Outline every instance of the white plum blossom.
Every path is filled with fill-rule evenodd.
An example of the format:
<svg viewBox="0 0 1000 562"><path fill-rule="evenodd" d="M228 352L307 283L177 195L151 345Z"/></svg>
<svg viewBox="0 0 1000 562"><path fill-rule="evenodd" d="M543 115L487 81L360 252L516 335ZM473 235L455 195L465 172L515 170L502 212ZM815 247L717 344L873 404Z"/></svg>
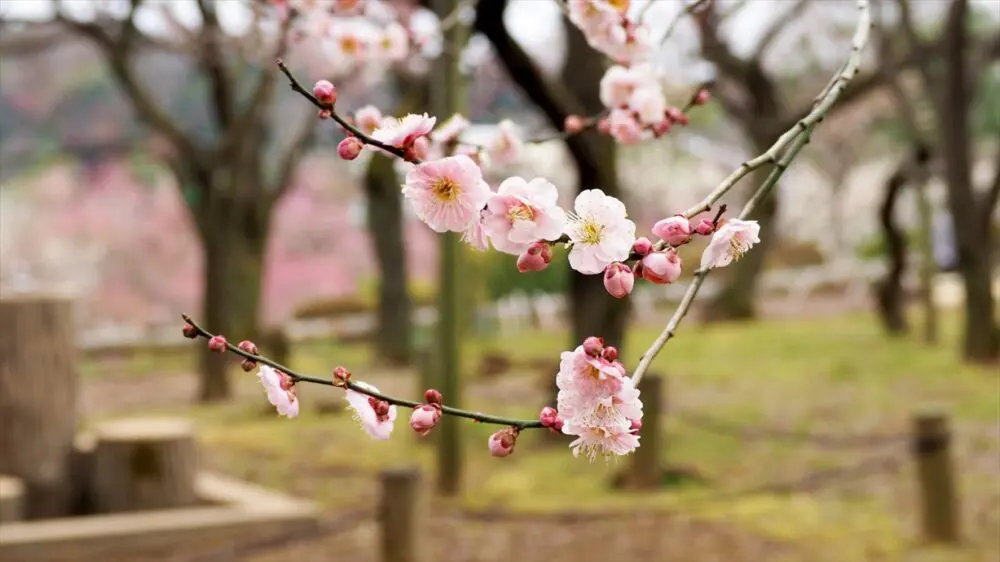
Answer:
<svg viewBox="0 0 1000 562"><path fill-rule="evenodd" d="M598 189L582 191L575 200L574 214L570 215L565 232L573 243L568 257L570 265L573 269L585 274L598 274L603 272L607 266L614 262L624 261L629 257L635 238L635 223L627 218L626 206L619 200Z"/></svg>
<svg viewBox="0 0 1000 562"><path fill-rule="evenodd" d="M708 269L726 266L742 257L755 244L759 243L760 224L755 220L746 221L738 219L730 219L721 224L713 234L709 244L702 254L701 263L701 269Z"/></svg>
<svg viewBox="0 0 1000 562"><path fill-rule="evenodd" d="M386 440L390 437L397 414L397 407L371 397L355 390L346 389L346 399L350 408L354 411L354 419L361 425L362 429L374 439L381 440ZM354 385L370 392L379 392L377 388L367 383L354 381Z"/></svg>
<svg viewBox="0 0 1000 562"><path fill-rule="evenodd" d="M268 400L276 409L278 414L290 418L295 418L299 412L299 404L291 378L286 374L267 365L259 365L258 378L266 393Z"/></svg>

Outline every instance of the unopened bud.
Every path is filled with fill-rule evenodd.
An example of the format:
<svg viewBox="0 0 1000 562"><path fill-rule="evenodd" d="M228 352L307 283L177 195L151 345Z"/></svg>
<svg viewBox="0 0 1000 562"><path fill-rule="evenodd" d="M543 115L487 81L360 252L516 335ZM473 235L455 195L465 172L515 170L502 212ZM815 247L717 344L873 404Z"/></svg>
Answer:
<svg viewBox="0 0 1000 562"><path fill-rule="evenodd" d="M520 272L539 271L546 269L551 261L552 253L550 245L543 241L538 241L531 244L527 250L518 257L517 262L517 267Z"/></svg>
<svg viewBox="0 0 1000 562"><path fill-rule="evenodd" d="M379 416L384 416L388 415L389 409L389 405L386 401L378 400L376 398L373 408L375 412Z"/></svg>
<svg viewBox="0 0 1000 562"><path fill-rule="evenodd" d="M583 131L585 124L583 118L574 114L566 117L564 124L564 131L569 134L577 134Z"/></svg>
<svg viewBox="0 0 1000 562"><path fill-rule="evenodd" d="M599 357L603 351L604 345L603 338L592 336L585 338L582 346L585 353L593 357Z"/></svg>
<svg viewBox="0 0 1000 562"><path fill-rule="evenodd" d="M605 288L613 297L621 299L630 294L634 286L634 274L628 265L616 262L608 265L604 273L603 280Z"/></svg>
<svg viewBox="0 0 1000 562"><path fill-rule="evenodd" d="M704 236L711 235L715 229L715 225L711 219L701 218L697 223L693 229L694 232L700 235Z"/></svg>
<svg viewBox="0 0 1000 562"><path fill-rule="evenodd" d="M558 413L556 409L549 406L545 406L541 411L539 415L539 420L543 427L551 427L555 422L558 417Z"/></svg>
<svg viewBox="0 0 1000 562"><path fill-rule="evenodd" d="M405 149L406 155L408 160L413 160L420 161L425 159L429 153L430 146L430 142L428 138L424 136L415 139L412 144Z"/></svg>
<svg viewBox="0 0 1000 562"><path fill-rule="evenodd" d="M443 400L442 394L438 390L434 389L427 389L424 394L424 399L426 403L430 404L434 404L441 405Z"/></svg>
<svg viewBox="0 0 1000 562"><path fill-rule="evenodd" d="M687 125L689 122L688 116L679 109L675 107L671 107L666 110L666 115L669 120L675 123L682 125Z"/></svg>
<svg viewBox="0 0 1000 562"><path fill-rule="evenodd" d="M209 349L214 352L223 353L227 351L227 341L225 337L220 335L215 335L209 339L208 344Z"/></svg>
<svg viewBox="0 0 1000 562"><path fill-rule="evenodd" d="M324 109L318 112L318 118L322 120L327 120L331 118L332 116L332 111Z"/></svg>
<svg viewBox="0 0 1000 562"><path fill-rule="evenodd" d="M426 404L414 408L409 421L410 427L418 434L422 436L427 435L437 424L441 416L441 412L440 408L430 404Z"/></svg>
<svg viewBox="0 0 1000 562"><path fill-rule="evenodd" d="M708 89L702 87L693 97L691 101L691 105L704 105L711 99L711 95Z"/></svg>
<svg viewBox="0 0 1000 562"><path fill-rule="evenodd" d="M338 366L334 368L332 378L335 386L345 386L352 376L349 370L342 366Z"/></svg>
<svg viewBox="0 0 1000 562"><path fill-rule="evenodd" d="M551 430L555 433L561 433L564 425L564 420L560 417L556 417L553 423L549 428Z"/></svg>
<svg viewBox="0 0 1000 562"><path fill-rule="evenodd" d="M615 361L618 357L618 351L616 347L612 346L606 346L602 352L602 357L606 360L611 362Z"/></svg>
<svg viewBox="0 0 1000 562"><path fill-rule="evenodd" d="M656 138L661 137L669 132L672 126L672 121L668 117L652 125L652 130Z"/></svg>
<svg viewBox="0 0 1000 562"><path fill-rule="evenodd" d="M245 359L240 363L241 369L245 372L249 372L255 370L257 367L257 362L250 359Z"/></svg>
<svg viewBox="0 0 1000 562"><path fill-rule="evenodd" d="M259 354L257 346L253 342L249 340L243 340L238 344L238 348L245 352L253 355L257 355Z"/></svg>
<svg viewBox="0 0 1000 562"><path fill-rule="evenodd" d="M489 439L488 444L491 455L495 457L505 457L510 455L513 451L516 444L518 433L517 428L506 428L493 433Z"/></svg>
<svg viewBox="0 0 1000 562"><path fill-rule="evenodd" d="M597 130L602 134L606 135L610 134L611 126L610 122L608 118L600 118L597 124Z"/></svg>
<svg viewBox="0 0 1000 562"><path fill-rule="evenodd" d="M671 248L661 252L654 252L643 258L642 263L643 267L642 270L643 278L653 283L660 284L667 284L675 282L680 276L682 271L681 260L674 250Z"/></svg>
<svg viewBox="0 0 1000 562"><path fill-rule="evenodd" d="M631 420L630 431L632 433L636 433L641 430L642 426L642 422L638 419L633 419L635 420Z"/></svg>
<svg viewBox="0 0 1000 562"><path fill-rule="evenodd" d="M651 252L653 248L653 244L648 238L644 237L639 237L633 244L632 251L640 256L644 256Z"/></svg>
<svg viewBox="0 0 1000 562"><path fill-rule="evenodd" d="M338 144L337 148L338 156L345 160L354 160L360 155L364 147L364 142L355 137L351 136L344 139Z"/></svg>
<svg viewBox="0 0 1000 562"><path fill-rule="evenodd" d="M334 85L330 82L326 80L318 80L313 87L313 94L317 100L324 104L332 107L336 103L337 97L337 91Z"/></svg>
<svg viewBox="0 0 1000 562"><path fill-rule="evenodd" d="M182 332L185 338L192 339L196 339L199 335L198 330L194 326L187 322L183 327Z"/></svg>
<svg viewBox="0 0 1000 562"><path fill-rule="evenodd" d="M689 221L684 216L678 215L662 219L653 225L652 232L672 246L676 247L684 244L690 241L692 234L692 229Z"/></svg>

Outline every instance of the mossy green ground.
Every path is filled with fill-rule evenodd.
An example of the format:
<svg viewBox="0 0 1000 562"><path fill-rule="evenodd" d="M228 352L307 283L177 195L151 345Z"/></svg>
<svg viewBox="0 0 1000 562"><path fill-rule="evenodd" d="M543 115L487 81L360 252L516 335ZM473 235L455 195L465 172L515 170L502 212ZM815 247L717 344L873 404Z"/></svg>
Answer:
<svg viewBox="0 0 1000 562"><path fill-rule="evenodd" d="M838 450L795 441L744 438L710 431L676 416L665 415L664 465L696 472L704 481L683 481L655 493L625 493L611 489L609 481L629 461L593 463L571 457L564 444L545 444L541 434L524 434L511 458L491 459L484 444L494 427L462 422L465 439L465 492L455 507L523 512L658 509L734 524L772 538L807 546L817 559L844 562L876 560L935 562L987 559L1000 551L996 534L1000 440L996 428L1000 415L997 368L965 366L958 361L954 317L948 317L940 346L925 346L915 338L887 339L873 318L863 314L844 317L707 326L688 325L658 356L651 371L668 376L667 409L710 416L755 433L760 427L838 435L906 435L913 414L930 407L948 412L958 437L955 454L968 544L958 549L929 549L916 546L917 505L913 472L905 440ZM371 441L346 413L331 413L323 405L342 402L335 389L313 386L301 388L302 414L295 420L279 419L254 392L255 377L238 376L243 398L229 405L185 409L201 421L201 437L210 465L228 473L313 498L332 509L370 505L377 497L374 475L385 467L416 464L433 480L434 448L405 427L407 413L402 411L391 441ZM544 403L544 372L520 367L489 380L473 376L478 358L484 351L499 351L518 359L555 359L566 346L567 335L551 333L527 333L501 340L469 342L466 348L467 406L531 419ZM295 348L291 364L300 371L326 375L335 364L348 365L359 380L367 380L392 393L419 395L412 373L371 367L371 351L362 347L312 344ZM884 457L889 467L865 475L785 492L744 492L777 483L794 482L814 472L853 466ZM636 328L629 333L623 356L628 367L655 336L657 329ZM155 361L160 371L173 360L161 359Z"/></svg>

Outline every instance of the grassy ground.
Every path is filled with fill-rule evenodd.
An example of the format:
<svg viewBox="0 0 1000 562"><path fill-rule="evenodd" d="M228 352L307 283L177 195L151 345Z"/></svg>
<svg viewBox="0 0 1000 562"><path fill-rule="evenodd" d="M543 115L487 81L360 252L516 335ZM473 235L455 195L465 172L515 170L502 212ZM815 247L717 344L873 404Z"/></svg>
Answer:
<svg viewBox="0 0 1000 562"><path fill-rule="evenodd" d="M699 477L674 483L655 494L612 491L608 483L628 462L591 464L571 456L563 443L547 444L540 433L523 436L514 455L501 461L488 456L485 444L492 427L465 424L466 494L451 504L454 508L525 513L656 510L674 514L672 521L700 522L748 533L802 550L794 560L934 562L983 561L1000 553L997 536L1000 463L998 378L995 370L960 365L953 344L929 349L913 339L887 340L870 316L855 315L817 320L790 320L706 327L690 325L657 357L653 371L668 377L666 435L663 463ZM239 400L226 406L186 408L181 401L147 399L139 410L189 411L200 420L208 462L219 470L316 499L333 510L372 506L377 498L374 474L384 467L417 464L433 477L433 448L407 430L404 411L390 442L371 442L337 406L343 401L338 391L323 387L301 388L302 415L294 420L278 419L268 408L252 375L238 376ZM905 436L914 413L930 407L950 413L957 434L956 457L967 542L963 548L936 550L916 547L914 478ZM486 380L473 375L480 354L499 350L519 359L556 359L568 338L563 333L527 333L511 340L470 342L466 360L466 403L475 408L532 418L545 401L541 388L549 374L526 366ZM325 375L335 364L347 364L358 379L373 382L386 392L418 396L412 373L374 368L368 349L305 344L294 350L292 365L301 370ZM131 394L151 386L148 378L123 375L152 367L158 372L152 393L163 398L169 385L190 385L190 376L168 374L184 367L184 358L88 367L92 399L114 400L110 395ZM771 431L890 437L849 447L774 437ZM624 356L628 367L657 333L640 327L629 334ZM861 465L860 473L801 481L803 476ZM92 407L98 418L128 411L131 407ZM947 322L943 342L954 342L954 322ZM725 426L723 431L697 416L707 416Z"/></svg>

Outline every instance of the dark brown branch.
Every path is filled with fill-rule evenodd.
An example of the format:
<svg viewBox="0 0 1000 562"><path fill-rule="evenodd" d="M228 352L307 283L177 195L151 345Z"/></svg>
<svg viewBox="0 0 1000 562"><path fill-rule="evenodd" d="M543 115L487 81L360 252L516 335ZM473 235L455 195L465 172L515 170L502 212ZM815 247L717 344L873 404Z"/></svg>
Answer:
<svg viewBox="0 0 1000 562"><path fill-rule="evenodd" d="M508 0L491 0L478 3L474 29L484 35L491 43L498 57L503 64L509 76L543 113L551 125L558 130L562 130L568 115L586 115L581 102L574 95L559 84L547 80L522 48L514 41L503 24L503 16ZM606 173L597 163L597 159L592 149L583 137L575 135L566 138L566 145L580 169L581 174L604 178ZM601 180L607 185L611 182Z"/></svg>
<svg viewBox="0 0 1000 562"><path fill-rule="evenodd" d="M321 111L329 111L333 120L350 134L368 145L376 147L398 157L415 164L420 164L419 160L408 154L402 149L379 141L365 134L348 122L336 112L335 108L326 105L319 101L310 91L306 90L290 71L282 60L278 59L277 64L282 73L287 77L291 89L304 97Z"/></svg>
<svg viewBox="0 0 1000 562"><path fill-rule="evenodd" d="M212 93L212 107L220 131L227 131L232 123L234 111L234 99L231 89L232 81L223 59L224 55L221 41L223 33L218 20L214 4L209 0L198 0L197 4L202 21L199 37L199 62L208 77Z"/></svg>
<svg viewBox="0 0 1000 562"><path fill-rule="evenodd" d="M805 10L810 3L805 0L798 0L795 5L788 9L775 20L764 33L755 50L753 57L756 60L761 60L777 38L791 22L798 18Z"/></svg>

